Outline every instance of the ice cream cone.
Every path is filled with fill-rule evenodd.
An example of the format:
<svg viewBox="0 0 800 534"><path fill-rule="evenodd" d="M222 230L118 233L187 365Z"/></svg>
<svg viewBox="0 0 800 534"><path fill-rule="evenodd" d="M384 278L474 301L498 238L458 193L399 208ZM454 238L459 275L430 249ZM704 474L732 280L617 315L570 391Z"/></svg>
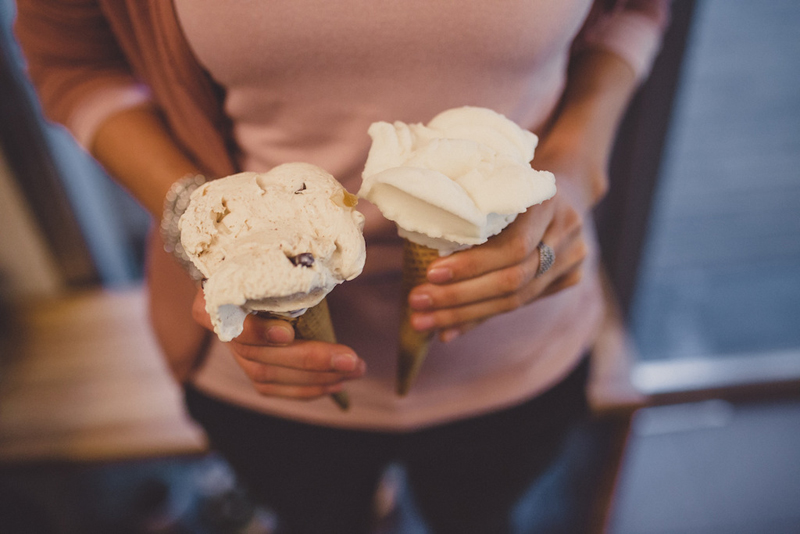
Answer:
<svg viewBox="0 0 800 534"><path fill-rule="evenodd" d="M554 175L547 171L537 171L530 165L539 139L536 135L499 113L487 108L465 106L442 111L426 124L378 121L371 124L367 133L372 139L358 195L374 204L384 216L396 224L399 235L407 239L404 257L402 314L398 363L397 390L399 395L407 394L427 354L431 334L418 332L411 327L407 298L413 287L425 281L427 268L440 252L451 253L485 243L490 237L498 234L527 209L552 197L556 192ZM423 246L411 243L408 239L427 244Z"/></svg>
<svg viewBox="0 0 800 534"><path fill-rule="evenodd" d="M286 319L285 317L278 317L284 320L288 320L295 329L296 335L299 339L321 341L329 343L336 343L337 341L326 299L324 299L318 304L310 308L303 314L295 318ZM349 397L347 393L343 391L329 395L342 410L348 410L350 405Z"/></svg>
<svg viewBox="0 0 800 534"><path fill-rule="evenodd" d="M298 339L336 342L327 304L323 299L335 286L358 276L363 269L366 253L363 235L364 215L354 209L357 200L331 175L319 167L307 163L295 162L279 165L264 173L242 172L205 183L192 193L188 205L179 222L181 244L191 260L206 279L203 288L207 309L215 334L225 343L241 334L247 314L254 312L290 321ZM333 398L342 409L349 407L346 394L336 394ZM302 316L292 310L307 310Z"/></svg>
<svg viewBox="0 0 800 534"><path fill-rule="evenodd" d="M426 281L428 267L439 255L438 250L406 240L405 239L403 254L402 289L402 311L400 329L396 392L403 397L407 394L416 377L427 354L429 345L433 332L421 332L413 329L410 322L411 310L408 305L408 297L411 290Z"/></svg>

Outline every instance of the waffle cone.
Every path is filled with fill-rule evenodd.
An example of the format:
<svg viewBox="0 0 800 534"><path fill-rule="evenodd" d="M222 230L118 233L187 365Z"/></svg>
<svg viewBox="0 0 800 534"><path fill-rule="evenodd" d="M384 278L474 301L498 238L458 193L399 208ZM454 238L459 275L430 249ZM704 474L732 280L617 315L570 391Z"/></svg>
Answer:
<svg viewBox="0 0 800 534"><path fill-rule="evenodd" d="M324 298L320 303L315 306L310 308L303 314L295 318L288 319L284 317L278 317L290 322L294 328L297 338L307 340L312 340L321 341L329 343L335 343L337 342L327 302ZM333 401L343 410L348 410L350 405L349 397L345 391L330 394Z"/></svg>
<svg viewBox="0 0 800 534"><path fill-rule="evenodd" d="M399 395L404 396L408 393L427 355L430 341L433 336L433 332L420 332L412 328L410 318L412 312L408 305L408 296L413 288L425 282L427 278L427 268L439 255L438 250L406 240L405 239L403 253L402 288L402 307L399 337L399 348L397 366L397 379L396 388Z"/></svg>
<svg viewBox="0 0 800 534"><path fill-rule="evenodd" d="M337 341L326 299L323 299L320 303L313 307L308 309L305 313L294 320L293 325L297 334L301 339L323 341L329 343L336 343Z"/></svg>

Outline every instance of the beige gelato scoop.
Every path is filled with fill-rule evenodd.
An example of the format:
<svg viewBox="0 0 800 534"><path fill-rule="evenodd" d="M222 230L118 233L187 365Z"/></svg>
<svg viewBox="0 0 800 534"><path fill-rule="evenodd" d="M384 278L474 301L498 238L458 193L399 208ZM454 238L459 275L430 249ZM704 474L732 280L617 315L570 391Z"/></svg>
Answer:
<svg viewBox="0 0 800 534"><path fill-rule="evenodd" d="M321 302L336 285L360 275L365 259L365 245L362 233L364 216L354 209L356 197L347 192L331 175L314 165L303 163L289 163L278 166L266 173L245 172L206 183L192 194L189 206L180 221L181 243L191 260L207 279L204 284L206 307L217 335L223 341L229 341L241 333L246 314L257 311L265 311L288 316L297 316Z"/></svg>

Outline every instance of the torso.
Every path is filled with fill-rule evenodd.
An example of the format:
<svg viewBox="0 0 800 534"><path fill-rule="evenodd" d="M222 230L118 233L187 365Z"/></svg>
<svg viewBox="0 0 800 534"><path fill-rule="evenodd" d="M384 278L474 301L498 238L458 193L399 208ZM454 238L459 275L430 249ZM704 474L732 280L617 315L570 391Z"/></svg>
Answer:
<svg viewBox="0 0 800 534"><path fill-rule="evenodd" d="M303 161L319 165L338 178L349 191L357 192L370 141L366 130L373 121L425 122L444 109L466 105L489 107L534 131L548 119L562 93L572 41L591 7L591 0L502 0L494 1L416 0L393 2L382 0L306 0L218 2L214 0L175 0L179 21L198 60L226 90L225 110L232 121L242 170L264 171L284 162ZM221 345L216 345L194 383L203 390L254 409L323 424L394 430L413 428L512 404L536 394L568 373L589 342L601 314L596 276L587 276L579 286L517 311L491 320L450 345L435 344L409 397L397 399L393 386L399 291L399 244L394 226L363 200L358 207L366 216L367 266L360 278L336 288L329 297L340 342L348 343L368 362L368 376L348 385L354 403L350 414L341 414L327 399L306 403L259 397Z"/></svg>

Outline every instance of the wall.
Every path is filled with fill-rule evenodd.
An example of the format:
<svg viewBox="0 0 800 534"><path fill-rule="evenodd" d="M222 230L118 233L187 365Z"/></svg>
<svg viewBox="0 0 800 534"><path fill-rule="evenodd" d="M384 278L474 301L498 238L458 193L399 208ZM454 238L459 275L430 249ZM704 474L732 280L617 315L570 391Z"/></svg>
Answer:
<svg viewBox="0 0 800 534"><path fill-rule="evenodd" d="M30 297L40 297L53 295L63 288L63 283L29 207L24 200L6 163L4 156L0 151L0 299L13 301Z"/></svg>

